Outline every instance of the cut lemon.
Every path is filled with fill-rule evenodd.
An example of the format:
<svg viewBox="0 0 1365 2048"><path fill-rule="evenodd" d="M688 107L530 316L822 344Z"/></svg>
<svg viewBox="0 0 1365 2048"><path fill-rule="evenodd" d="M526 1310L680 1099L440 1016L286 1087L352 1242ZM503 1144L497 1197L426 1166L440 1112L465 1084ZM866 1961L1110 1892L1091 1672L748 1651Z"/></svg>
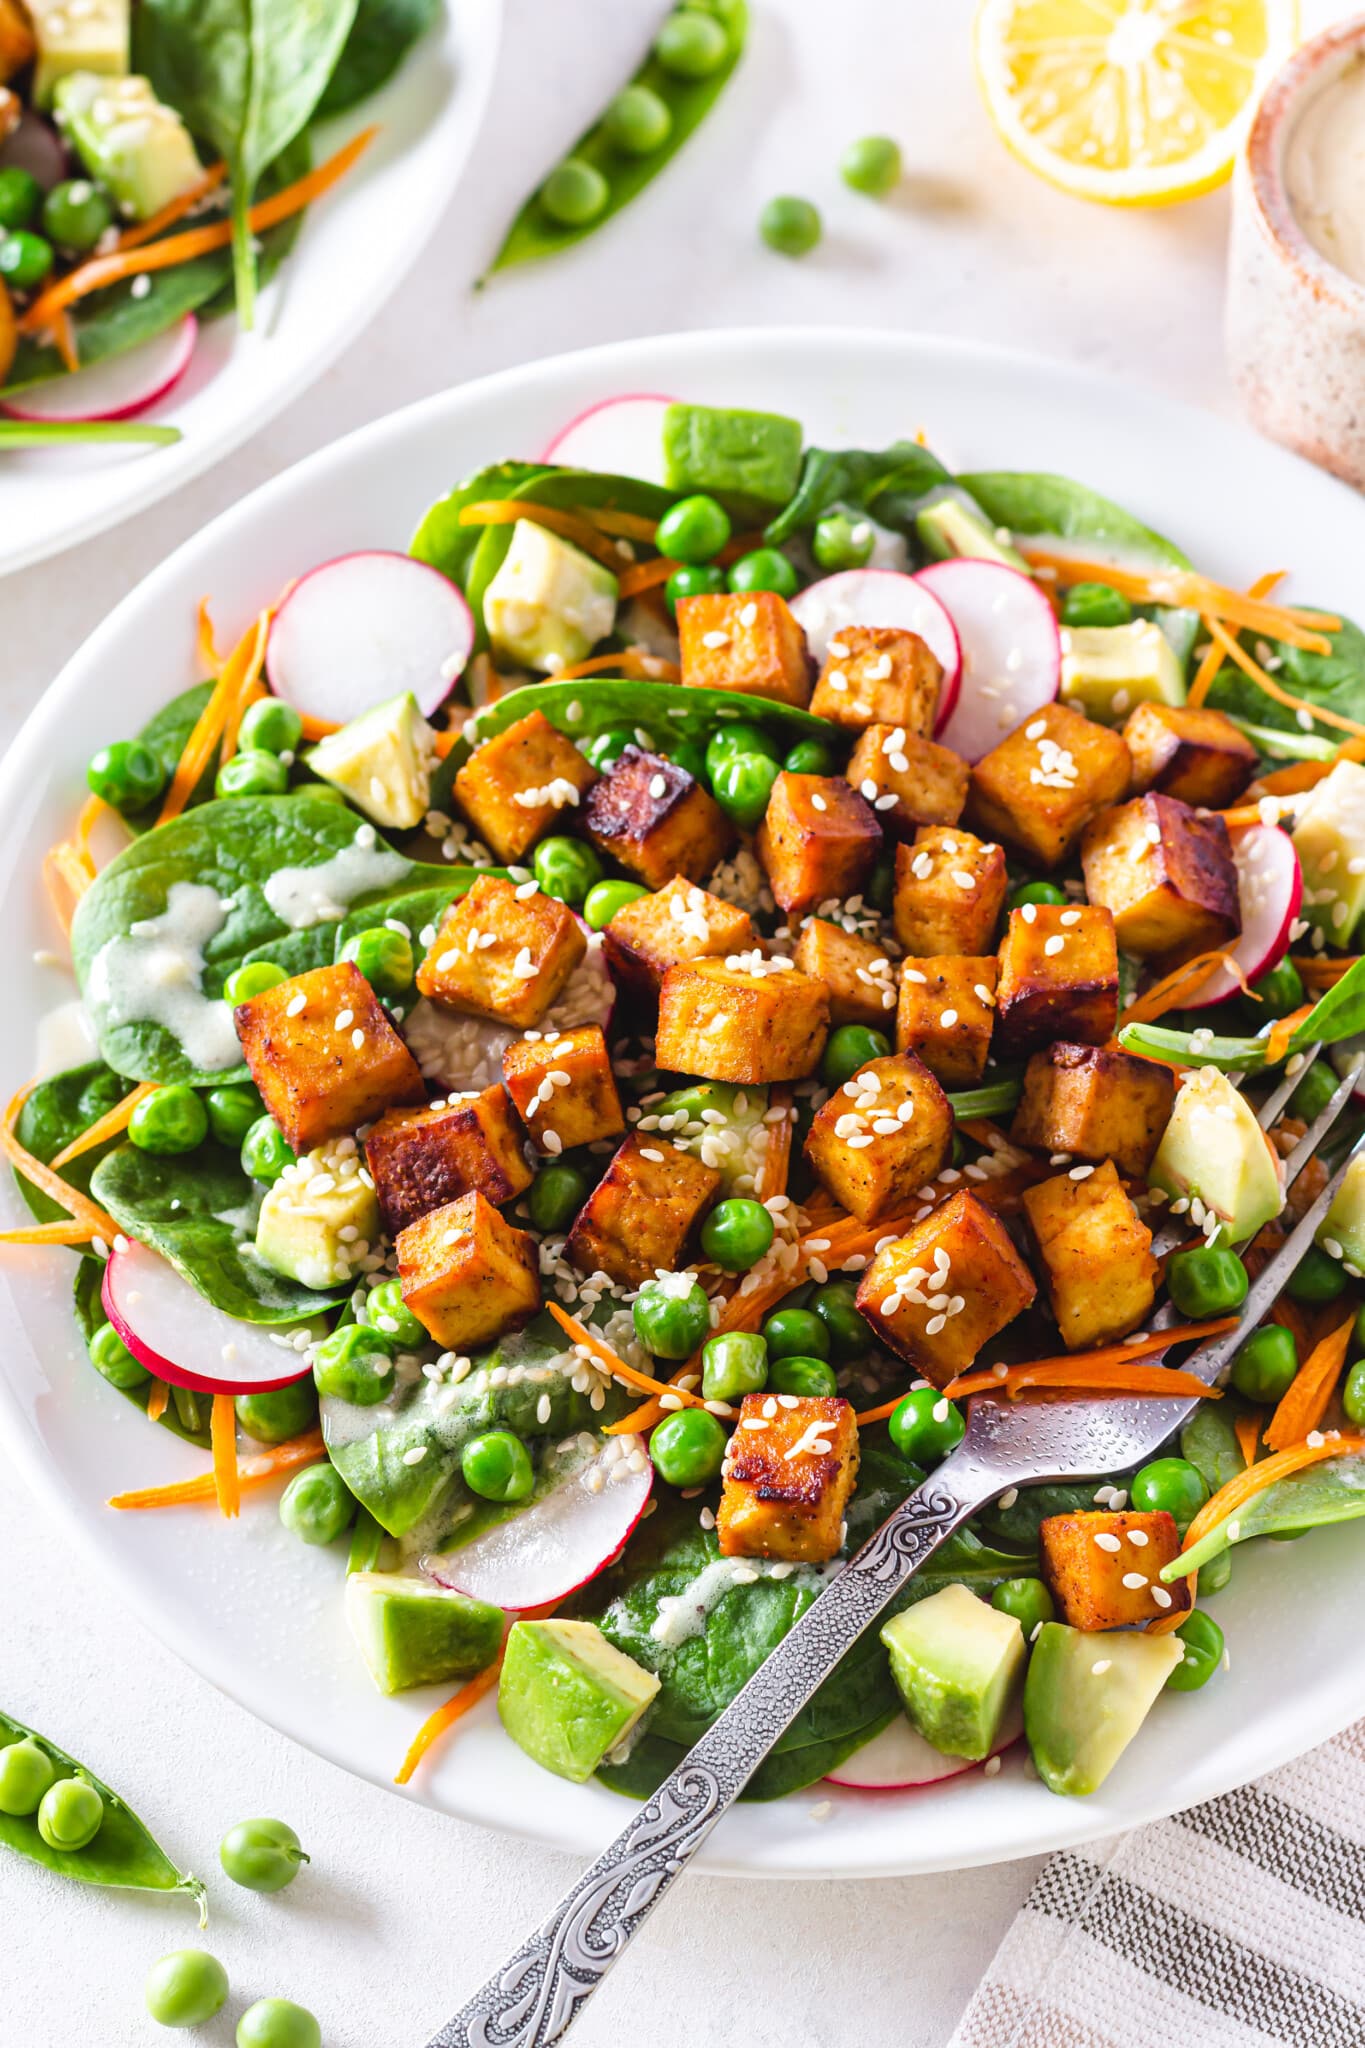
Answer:
<svg viewBox="0 0 1365 2048"><path fill-rule="evenodd" d="M980 0L975 25L975 61L987 111L1006 145L1032 169L1074 195L1113 204L1154 206L1195 196L1227 178L1264 86L1298 40L1297 0Z"/></svg>

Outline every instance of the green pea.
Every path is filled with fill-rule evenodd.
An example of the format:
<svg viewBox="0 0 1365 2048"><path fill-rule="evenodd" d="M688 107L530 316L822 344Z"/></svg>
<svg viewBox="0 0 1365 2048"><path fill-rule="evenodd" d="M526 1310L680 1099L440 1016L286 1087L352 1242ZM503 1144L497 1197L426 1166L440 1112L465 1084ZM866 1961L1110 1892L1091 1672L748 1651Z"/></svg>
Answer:
<svg viewBox="0 0 1365 2048"><path fill-rule="evenodd" d="M885 857L877 862L864 890L864 899L870 907L888 913L893 907L895 887L894 859Z"/></svg>
<svg viewBox="0 0 1365 2048"><path fill-rule="evenodd" d="M779 759L779 745L763 728L749 721L740 720L723 722L708 740L705 757L707 777L712 782L722 767L735 758L754 755L769 758L776 764Z"/></svg>
<svg viewBox="0 0 1365 2048"><path fill-rule="evenodd" d="M15 1817L27 1817L34 1813L56 1778L56 1769L48 1755L35 1741L25 1738L0 1748L0 1813Z"/></svg>
<svg viewBox="0 0 1365 2048"><path fill-rule="evenodd" d="M1227 1248L1205 1246L1175 1253L1167 1266L1167 1283L1170 1296L1181 1313L1192 1320L1221 1316L1239 1307L1246 1296L1249 1284L1247 1270L1239 1257Z"/></svg>
<svg viewBox="0 0 1365 2048"><path fill-rule="evenodd" d="M225 1000L235 1006L248 1001L290 978L282 967L269 960L263 959L244 963L231 973L224 982L223 993Z"/></svg>
<svg viewBox="0 0 1365 2048"><path fill-rule="evenodd" d="M1064 626L1076 628L1115 627L1129 624L1133 617L1132 605L1120 592L1105 583L1092 581L1075 584L1064 595L1061 608L1061 621Z"/></svg>
<svg viewBox="0 0 1365 2048"><path fill-rule="evenodd" d="M689 1407L668 1415L656 1425L649 1439L650 1456L657 1472L669 1484L680 1487L705 1486L719 1474L725 1455L727 1435L719 1419L702 1409Z"/></svg>
<svg viewBox="0 0 1365 2048"><path fill-rule="evenodd" d="M1357 1348L1365 1349L1365 1302L1357 1311L1354 1333L1354 1343Z"/></svg>
<svg viewBox="0 0 1365 2048"><path fill-rule="evenodd" d="M763 241L776 253L795 258L805 255L817 246L822 236L822 221L818 210L810 201L794 196L784 195L773 198L765 205L760 216L759 229Z"/></svg>
<svg viewBox="0 0 1365 2048"><path fill-rule="evenodd" d="M174 1156L195 1150L208 1135L209 1119L202 1096L186 1084L176 1083L160 1087L137 1103L129 1120L127 1138L141 1150L159 1156Z"/></svg>
<svg viewBox="0 0 1365 2048"><path fill-rule="evenodd" d="M467 1441L461 1454L461 1470L467 1486L482 1498L502 1503L516 1502L528 1498L534 1489L534 1470L525 1443L510 1430L499 1429L480 1433Z"/></svg>
<svg viewBox="0 0 1365 2048"><path fill-rule="evenodd" d="M709 1339L704 1348L702 1388L703 1399L737 1404L746 1393L761 1391L767 1379L767 1350L762 1337L748 1333L730 1333Z"/></svg>
<svg viewBox="0 0 1365 2048"><path fill-rule="evenodd" d="M1221 1664L1225 1650L1225 1637L1218 1623L1198 1608L1174 1632L1184 1646L1184 1657L1166 1679L1166 1689L1179 1692L1199 1690L1212 1677ZM1201 1570L1201 1593L1204 1575Z"/></svg>
<svg viewBox="0 0 1365 2048"><path fill-rule="evenodd" d="M535 850L532 864L535 877L543 893L569 906L582 905L590 890L603 878L603 864L591 845L567 836L559 835L542 840Z"/></svg>
<svg viewBox="0 0 1365 2048"><path fill-rule="evenodd" d="M1260 1002L1247 1007L1258 1023L1287 1016L1304 1004L1305 990L1300 974L1291 961L1286 957L1251 984L1252 993L1260 998Z"/></svg>
<svg viewBox="0 0 1365 2048"><path fill-rule="evenodd" d="M106 192L82 177L61 182L50 190L43 204L42 223L44 233L54 243L75 254L92 251L114 221L114 207Z"/></svg>
<svg viewBox="0 0 1365 2048"><path fill-rule="evenodd" d="M220 1845L220 1861L225 1874L235 1884L259 1893L270 1894L280 1891L293 1882L302 1864L309 1861L294 1830L284 1823L273 1819L254 1819L238 1823L227 1832Z"/></svg>
<svg viewBox="0 0 1365 2048"><path fill-rule="evenodd" d="M831 1090L839 1088L871 1060L889 1056L892 1047L884 1034L863 1025L843 1025L829 1036L821 1062L821 1078Z"/></svg>
<svg viewBox="0 0 1365 2048"><path fill-rule="evenodd" d="M708 780L705 765L705 748L700 739L682 739L669 742L668 749L669 756L676 765L684 769L696 781L706 788Z"/></svg>
<svg viewBox="0 0 1365 2048"><path fill-rule="evenodd" d="M243 1170L252 1180L272 1185L288 1166L294 1163L295 1155L269 1114L262 1116L251 1126L242 1144L241 1161Z"/></svg>
<svg viewBox="0 0 1365 2048"><path fill-rule="evenodd" d="M730 591L736 595L770 591L788 600L796 594L800 580L795 565L780 549L766 547L754 550L736 559L727 570L727 581Z"/></svg>
<svg viewBox="0 0 1365 2048"><path fill-rule="evenodd" d="M353 962L378 996L390 1000L401 999L410 993L414 985L416 966L413 947L409 936L377 925L354 935L343 947L342 958Z"/></svg>
<svg viewBox="0 0 1365 2048"><path fill-rule="evenodd" d="M902 176L902 157L899 145L891 137L874 135L858 139L847 148L840 162L840 176L851 189L872 197L885 197L896 185Z"/></svg>
<svg viewBox="0 0 1365 2048"><path fill-rule="evenodd" d="M808 739L797 742L784 757L783 766L790 773L830 776L835 772L836 758L833 750L825 741L818 739Z"/></svg>
<svg viewBox="0 0 1365 2048"><path fill-rule="evenodd" d="M162 2026L179 2029L197 2027L214 2018L226 2001L229 1988L227 1973L216 1958L201 1950L187 1949L166 1954L154 1964L146 1979L144 1996L149 2016Z"/></svg>
<svg viewBox="0 0 1365 2048"><path fill-rule="evenodd" d="M822 516L817 522L812 537L812 553L818 565L828 571L833 572L864 567L872 558L877 538L872 524L866 517L851 518L843 512L835 511Z"/></svg>
<svg viewBox="0 0 1365 2048"><path fill-rule="evenodd" d="M595 166L582 159L570 157L554 168L540 188L540 205L547 216L558 225L570 227L586 226L598 217L607 205L609 190L605 177Z"/></svg>
<svg viewBox="0 0 1365 2048"><path fill-rule="evenodd" d="M1312 1123L1325 1107L1340 1085L1340 1077L1326 1060L1313 1062L1301 1076L1288 1105L1291 1114L1307 1123Z"/></svg>
<svg viewBox="0 0 1365 2048"><path fill-rule="evenodd" d="M1232 1576L1232 1552L1230 1547L1208 1561L1199 1571L1198 1592L1202 1600L1224 1589Z"/></svg>
<svg viewBox="0 0 1365 2048"><path fill-rule="evenodd" d="M28 230L17 230L0 239L0 279L17 291L26 293L34 290L42 284L52 270L54 254L51 244L41 236Z"/></svg>
<svg viewBox="0 0 1365 2048"><path fill-rule="evenodd" d="M1298 1369L1297 1349L1292 1332L1276 1324L1267 1324L1255 1331L1238 1353L1233 1363L1230 1376L1232 1386L1247 1399L1261 1405L1277 1404L1293 1381Z"/></svg>
<svg viewBox="0 0 1365 2048"><path fill-rule="evenodd" d="M331 784L320 780L309 779L300 787L298 794L307 796L311 802L324 802L344 808L348 806L348 800L343 791Z"/></svg>
<svg viewBox="0 0 1365 2048"><path fill-rule="evenodd" d="M1346 1419L1354 1426L1358 1428L1365 1424L1365 1359L1359 1359L1351 1366L1347 1374L1342 1391L1342 1402Z"/></svg>
<svg viewBox="0 0 1365 2048"><path fill-rule="evenodd" d="M1141 1512L1167 1512L1173 1517L1182 1535L1209 1497L1209 1488L1198 1468L1182 1457L1168 1457L1149 1462L1134 1475L1130 1491L1132 1509Z"/></svg>
<svg viewBox="0 0 1365 2048"><path fill-rule="evenodd" d="M630 85L611 101L602 118L603 129L615 148L630 156L643 156L653 153L667 141L673 125L671 112L662 98L650 88L642 85Z"/></svg>
<svg viewBox="0 0 1365 2048"><path fill-rule="evenodd" d="M146 808L160 798L168 779L160 761L141 741L118 741L98 750L89 762L86 773L87 784L93 793L121 813L135 812Z"/></svg>
<svg viewBox="0 0 1365 2048"><path fill-rule="evenodd" d="M79 1778L58 1778L43 1795L37 1811L37 1823L39 1834L48 1847L59 1852L74 1853L86 1848L98 1833L104 1817L104 1803L101 1795L94 1786Z"/></svg>
<svg viewBox="0 0 1365 2048"><path fill-rule="evenodd" d="M711 1325L709 1300L699 1282L687 1275L672 1275L644 1282L632 1306L634 1330L641 1344L655 1357L676 1361L687 1359L709 1333Z"/></svg>
<svg viewBox="0 0 1365 2048"><path fill-rule="evenodd" d="M921 1387L910 1390L898 1403L888 1421L888 1429L893 1442L903 1455L922 1466L935 1463L958 1445L965 1435L966 1423L960 1408L934 1387Z"/></svg>
<svg viewBox="0 0 1365 2048"><path fill-rule="evenodd" d="M763 1258L773 1242L775 1227L771 1213L757 1200L734 1198L716 1204L702 1224L700 1242L703 1255L727 1273L746 1273Z"/></svg>
<svg viewBox="0 0 1365 2048"><path fill-rule="evenodd" d="M1037 1629L1055 1618L1055 1604L1047 1587L1040 1578L1025 1576L1004 1581L991 1593L991 1607L1013 1617L1020 1623L1026 1642L1031 1641Z"/></svg>
<svg viewBox="0 0 1365 2048"><path fill-rule="evenodd" d="M787 1356L769 1363L768 1385L774 1393L806 1398L833 1398L839 1393L834 1369L823 1359L813 1356Z"/></svg>
<svg viewBox="0 0 1365 2048"><path fill-rule="evenodd" d="M244 1084L211 1089L204 1099L211 1134L216 1141L232 1149L239 1149L249 1131L262 1114L263 1105L258 1089Z"/></svg>
<svg viewBox="0 0 1365 2048"><path fill-rule="evenodd" d="M278 1388L237 1396L235 1402L235 1413L242 1430L257 1441L272 1445L287 1441L316 1426L318 1415L318 1402L315 1384L311 1378L303 1377Z"/></svg>
<svg viewBox="0 0 1365 2048"><path fill-rule="evenodd" d="M595 884L586 897L583 908L584 918L590 929L597 931L604 929L619 910L651 892L643 885L613 879Z"/></svg>
<svg viewBox="0 0 1365 2048"><path fill-rule="evenodd" d="M770 1360L792 1357L827 1359L830 1351L830 1340L822 1319L811 1310L799 1308L784 1308L776 1311L766 1319L762 1329Z"/></svg>
<svg viewBox="0 0 1365 2048"><path fill-rule="evenodd" d="M121 1390L128 1390L141 1385L150 1378L149 1372L128 1348L112 1323L105 1323L89 1338L89 1353L96 1370L112 1385Z"/></svg>
<svg viewBox="0 0 1365 2048"><path fill-rule="evenodd" d="M627 747L637 743L633 730L626 728L608 728L588 742L584 750L591 764L603 773L617 760Z"/></svg>
<svg viewBox="0 0 1365 2048"><path fill-rule="evenodd" d="M362 1406L374 1405L386 1399L394 1387L393 1366L397 1346L387 1333L370 1325L348 1324L331 1332L313 1351L313 1374L318 1393Z"/></svg>
<svg viewBox="0 0 1365 2048"><path fill-rule="evenodd" d="M1285 1293L1294 1301L1310 1305L1326 1304L1336 1299L1345 1291L1347 1280L1341 1264L1317 1246L1310 1246L1285 1285Z"/></svg>
<svg viewBox="0 0 1365 2048"><path fill-rule="evenodd" d="M215 794L222 799L283 794L288 787L288 767L278 756L259 748L242 748L220 768L215 779Z"/></svg>
<svg viewBox="0 0 1365 2048"><path fill-rule="evenodd" d="M664 69L673 75L691 81L711 76L725 61L729 52L729 39L720 22L700 9L683 6L665 19L655 40L653 53Z"/></svg>
<svg viewBox="0 0 1365 2048"><path fill-rule="evenodd" d="M340 1474L330 1462L322 1462L297 1472L286 1487L280 1501L279 1512L281 1523L308 1544L320 1546L330 1544L348 1528L357 1503Z"/></svg>
<svg viewBox="0 0 1365 2048"><path fill-rule="evenodd" d="M0 230L11 231L26 228L35 216L42 202L42 188L31 172L18 166L0 167Z"/></svg>
<svg viewBox="0 0 1365 2048"><path fill-rule="evenodd" d="M659 520L656 536L656 544L660 553L681 562L694 565L710 562L726 545L731 537L731 520L722 505L715 498L702 494L695 494L675 502Z"/></svg>
<svg viewBox="0 0 1365 2048"><path fill-rule="evenodd" d="M670 613L676 617L677 606L681 601L703 595L714 595L723 593L726 587L725 572L715 563L690 564L683 563L669 575L664 587L665 597Z"/></svg>
<svg viewBox="0 0 1365 2048"><path fill-rule="evenodd" d="M1066 905L1069 901L1066 890L1055 884L1045 881L1032 881L1019 886L1008 896L1008 907L1013 910L1023 908L1028 905Z"/></svg>
<svg viewBox="0 0 1365 2048"><path fill-rule="evenodd" d="M824 1324L830 1340L830 1353L835 1363L846 1363L865 1355L871 1343L871 1330L856 1306L856 1287L852 1282L839 1280L822 1284L812 1295L810 1305Z"/></svg>
<svg viewBox="0 0 1365 2048"><path fill-rule="evenodd" d="M742 830L753 831L765 816L773 787L781 770L778 762L763 754L737 754L728 759L713 778L712 791L721 808Z"/></svg>
<svg viewBox="0 0 1365 2048"><path fill-rule="evenodd" d="M555 1234L567 1229L588 1195L589 1183L586 1175L572 1165L556 1162L543 1166L536 1175L526 1196L530 1219L535 1229L548 1234Z"/></svg>
<svg viewBox="0 0 1365 2048"><path fill-rule="evenodd" d="M263 697L248 707L240 722L238 737L240 747L281 755L296 752L303 735L302 719L293 707L277 697Z"/></svg>
<svg viewBox="0 0 1365 2048"><path fill-rule="evenodd" d="M236 2048L321 2048L322 2037L319 2023L311 2012L288 1999L269 1997L256 2001L239 2019L235 2035Z"/></svg>

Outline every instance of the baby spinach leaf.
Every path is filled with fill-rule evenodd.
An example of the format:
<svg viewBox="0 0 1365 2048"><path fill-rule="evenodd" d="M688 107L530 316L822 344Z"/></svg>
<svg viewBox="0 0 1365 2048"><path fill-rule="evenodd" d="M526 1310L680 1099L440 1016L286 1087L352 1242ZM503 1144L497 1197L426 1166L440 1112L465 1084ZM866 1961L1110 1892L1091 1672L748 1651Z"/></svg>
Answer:
<svg viewBox="0 0 1365 2048"><path fill-rule="evenodd" d="M463 589L468 566L486 528L461 524L461 513L470 506L492 500L519 497L532 480L550 473L544 465L510 460L481 469L430 506L415 531L408 551L414 558L432 565Z"/></svg>
<svg viewBox="0 0 1365 2048"><path fill-rule="evenodd" d="M898 1703L887 1708L866 1726L847 1731L840 1737L784 1749L779 1746L765 1758L738 1797L743 1801L767 1801L780 1798L819 1781L895 1719L900 1709ZM654 1734L648 1725L620 1764L604 1765L597 1774L598 1781L608 1789L639 1800L649 1797L682 1761L687 1747Z"/></svg>
<svg viewBox="0 0 1365 2048"><path fill-rule="evenodd" d="M103 1262L92 1255L82 1253L76 1271L73 1306L78 1326L88 1347L95 1334L108 1320L102 1300ZM203 1397L195 1397L189 1389L171 1388L171 1397L158 1419L159 1424L184 1440L206 1449L209 1444L209 1402ZM146 1411L150 1395L157 1382L149 1378L135 1387L117 1390L142 1411Z"/></svg>
<svg viewBox="0 0 1365 2048"><path fill-rule="evenodd" d="M168 781L173 774L194 728L212 693L213 682L204 682L192 686L161 707L136 736L152 752ZM140 812L124 815L124 822L136 836L154 828L163 799L159 798ZM197 781L186 808L191 808L209 799L212 794L217 761L211 760Z"/></svg>
<svg viewBox="0 0 1365 2048"><path fill-rule="evenodd" d="M1365 632L1350 619L1344 619L1340 629L1328 635L1332 651L1324 656L1278 641L1266 643L1254 635L1243 635L1244 642L1263 664L1268 656L1277 682L1308 703L1365 724ZM1342 734L1328 726L1317 727L1306 736L1298 724L1297 712L1268 696L1253 680L1228 662L1216 677L1207 699L1211 705L1266 727L1321 742L1339 744Z"/></svg>
<svg viewBox="0 0 1365 2048"><path fill-rule="evenodd" d="M1121 1047L1143 1056L1181 1066L1213 1065L1226 1072L1261 1069L1265 1063L1265 1040L1258 1038L1215 1037L1209 1042L1195 1042L1191 1033L1139 1022L1121 1028L1117 1036ZM1285 1057L1316 1043L1333 1044L1365 1033L1365 958L1356 960L1339 981L1319 999L1295 1030L1285 1049Z"/></svg>
<svg viewBox="0 0 1365 2048"><path fill-rule="evenodd" d="M931 451L915 442L899 441L882 451L806 449L796 494L767 526L764 538L775 546L812 527L823 513L837 504L864 511L880 524L903 531L911 526L918 504L930 490L952 479Z"/></svg>
<svg viewBox="0 0 1365 2048"><path fill-rule="evenodd" d="M420 890L386 899L378 910L372 908L353 911L339 924L332 928L333 960L340 960L347 943L361 932L371 928L382 913L382 919L401 922L407 926L416 950L420 953L420 934L430 926L437 925L450 903L466 894L481 875L506 877L506 869L457 865L449 869L443 882Z"/></svg>
<svg viewBox="0 0 1365 2048"><path fill-rule="evenodd" d="M442 0L360 0L340 56L316 106L314 118L323 119L342 114L380 90L396 72L413 45L425 34L441 13Z"/></svg>
<svg viewBox="0 0 1365 2048"><path fill-rule="evenodd" d="M101 1061L91 1061L40 1082L25 1100L15 1129L20 1144L45 1165L127 1094L127 1082ZM40 1223L57 1220L68 1213L16 1171L14 1179L26 1204ZM61 1173L74 1188L87 1192L94 1167L115 1141L74 1158Z"/></svg>
<svg viewBox="0 0 1365 2048"><path fill-rule="evenodd" d="M1163 1580L1199 1568L1231 1546L1258 1536L1325 1526L1365 1515L1365 1456L1357 1455L1324 1461L1275 1482L1223 1520L1162 1573Z"/></svg>
<svg viewBox="0 0 1365 2048"><path fill-rule="evenodd" d="M1247 1407L1229 1390L1219 1402L1200 1402L1180 1433L1180 1454L1197 1469L1212 1495L1243 1469L1245 1463L1235 1430L1235 1423Z"/></svg>
<svg viewBox="0 0 1365 2048"><path fill-rule="evenodd" d="M1095 1506L1095 1483L1059 1484L1020 1486L1015 1499L1006 1508L998 1501L984 1509L975 1519L975 1523L989 1538L1003 1546L1018 1549L1029 1554L1018 1562L1020 1574L1026 1574L1036 1566L1039 1524L1049 1516L1091 1511ZM1117 1478L1112 1483L1122 1486L1127 1484L1126 1478Z"/></svg>

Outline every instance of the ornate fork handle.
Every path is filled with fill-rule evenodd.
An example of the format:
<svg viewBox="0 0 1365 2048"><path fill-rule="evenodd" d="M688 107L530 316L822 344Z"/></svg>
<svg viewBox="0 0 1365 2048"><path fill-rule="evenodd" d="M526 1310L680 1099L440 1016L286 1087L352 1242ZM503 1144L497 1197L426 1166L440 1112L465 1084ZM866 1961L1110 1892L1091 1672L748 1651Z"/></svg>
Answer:
<svg viewBox="0 0 1365 2048"><path fill-rule="evenodd" d="M836 1662L950 1534L1008 1481L958 1451L898 1508L835 1577L688 1755L575 1885L546 1921L431 2040L426 2048L540 2048L563 2039L579 2010Z"/></svg>

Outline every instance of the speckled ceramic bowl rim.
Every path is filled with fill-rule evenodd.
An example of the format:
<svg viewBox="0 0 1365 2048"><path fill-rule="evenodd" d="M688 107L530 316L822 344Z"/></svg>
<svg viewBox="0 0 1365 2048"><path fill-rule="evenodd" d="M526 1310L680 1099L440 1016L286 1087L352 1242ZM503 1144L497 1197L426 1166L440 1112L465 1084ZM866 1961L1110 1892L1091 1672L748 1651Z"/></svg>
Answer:
<svg viewBox="0 0 1365 2048"><path fill-rule="evenodd" d="M1343 310L1365 316L1365 289L1325 258L1310 241L1292 209L1284 178L1284 158L1294 123L1310 95L1330 81L1323 76L1343 67L1353 54L1365 57L1365 17L1365 13L1335 24L1303 45L1274 76L1262 97L1245 144L1245 164L1259 224L1283 261L1314 295L1334 300Z"/></svg>

